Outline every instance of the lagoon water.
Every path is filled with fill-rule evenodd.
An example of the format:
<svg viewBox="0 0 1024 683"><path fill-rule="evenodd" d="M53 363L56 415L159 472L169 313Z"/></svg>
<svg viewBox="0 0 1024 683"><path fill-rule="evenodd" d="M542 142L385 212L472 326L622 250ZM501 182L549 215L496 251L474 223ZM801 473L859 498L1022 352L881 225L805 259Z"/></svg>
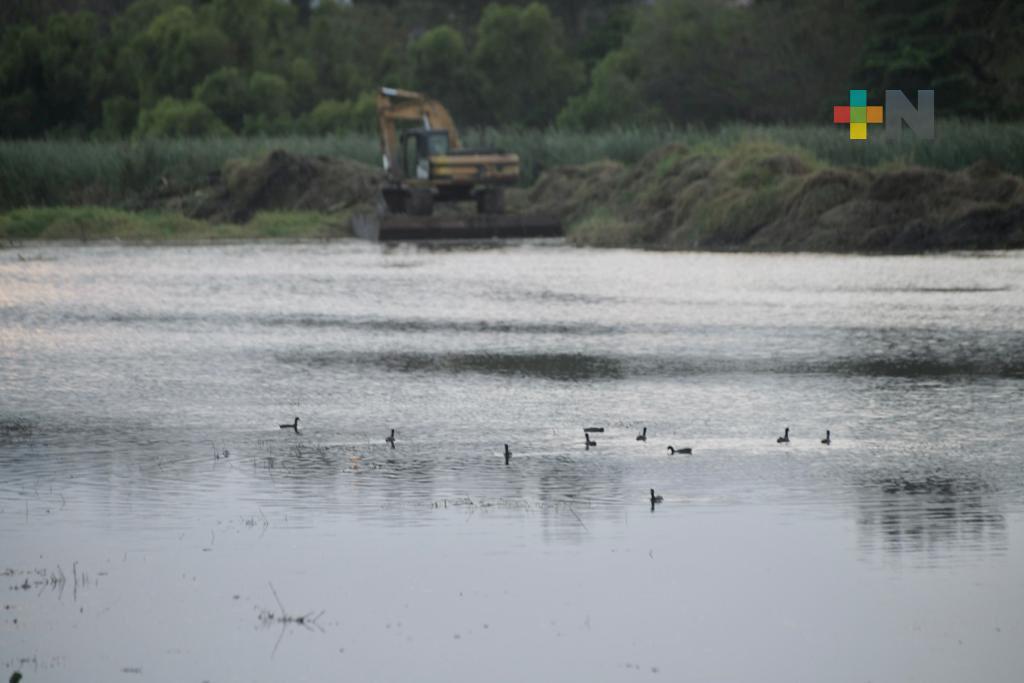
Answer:
<svg viewBox="0 0 1024 683"><path fill-rule="evenodd" d="M34 246L0 253L0 678L20 670L26 682L75 680L222 681L343 680L370 681L1020 681L1024 655L1024 253L906 257L684 254L585 250L539 242L488 248L389 247L357 242L184 247ZM583 449L584 426L604 426L595 449ZM693 455L669 455L667 445L693 447ZM277 428L299 415L301 434ZM652 511L649 488L665 497ZM383 442L394 426L397 449ZM791 443L775 443L787 425Z"/></svg>

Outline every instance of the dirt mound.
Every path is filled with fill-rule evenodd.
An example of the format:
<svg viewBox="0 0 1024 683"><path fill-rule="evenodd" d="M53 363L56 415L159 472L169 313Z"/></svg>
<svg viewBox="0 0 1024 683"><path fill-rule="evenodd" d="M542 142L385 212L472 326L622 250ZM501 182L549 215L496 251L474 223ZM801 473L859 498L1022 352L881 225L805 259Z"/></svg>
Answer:
<svg viewBox="0 0 1024 683"><path fill-rule="evenodd" d="M353 161L332 158L297 156L281 150L276 150L259 160L235 160L227 162L211 188L197 196L185 210L190 217L217 221L246 222L256 211L283 210L334 212L358 205L376 203L382 176L376 169Z"/></svg>
<svg viewBox="0 0 1024 683"><path fill-rule="evenodd" d="M580 166L564 166L545 171L534 185L526 194L526 202L532 211L554 215L565 221L572 221L581 218L593 203L599 201L611 191L613 183L623 174L624 166L618 162L608 161L600 161Z"/></svg>
<svg viewBox="0 0 1024 683"><path fill-rule="evenodd" d="M827 167L797 150L766 143L741 143L727 150L691 151L680 145L663 146L629 168L609 162L553 169L543 175L529 193L535 207L560 215L570 224L569 237L579 243L604 246L645 246L674 249L912 252L927 250L1024 247L1024 181L982 161L957 172L912 166L879 170Z"/></svg>

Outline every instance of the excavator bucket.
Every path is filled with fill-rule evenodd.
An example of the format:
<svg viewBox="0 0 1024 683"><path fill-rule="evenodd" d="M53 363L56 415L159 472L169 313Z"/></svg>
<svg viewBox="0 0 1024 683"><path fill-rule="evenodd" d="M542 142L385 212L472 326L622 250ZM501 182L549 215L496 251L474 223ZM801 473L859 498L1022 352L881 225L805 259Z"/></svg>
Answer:
<svg viewBox="0 0 1024 683"><path fill-rule="evenodd" d="M353 233L358 237L374 241L440 240L451 239L508 239L564 236L561 221L551 216L534 214L518 215L504 215L482 214L458 216L422 216L376 212L354 216L352 221Z"/></svg>

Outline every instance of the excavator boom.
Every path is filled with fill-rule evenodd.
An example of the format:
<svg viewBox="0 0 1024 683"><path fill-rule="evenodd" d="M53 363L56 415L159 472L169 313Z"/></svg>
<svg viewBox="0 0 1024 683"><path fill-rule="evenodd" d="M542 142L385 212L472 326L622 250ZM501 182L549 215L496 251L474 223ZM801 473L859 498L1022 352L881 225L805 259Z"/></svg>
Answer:
<svg viewBox="0 0 1024 683"><path fill-rule="evenodd" d="M417 122L426 130L442 130L448 133L449 149L456 150L462 148L455 122L442 104L420 93L394 88L382 87L377 96L377 107L384 167L389 174L400 173L401 165L398 157L400 150L396 121Z"/></svg>

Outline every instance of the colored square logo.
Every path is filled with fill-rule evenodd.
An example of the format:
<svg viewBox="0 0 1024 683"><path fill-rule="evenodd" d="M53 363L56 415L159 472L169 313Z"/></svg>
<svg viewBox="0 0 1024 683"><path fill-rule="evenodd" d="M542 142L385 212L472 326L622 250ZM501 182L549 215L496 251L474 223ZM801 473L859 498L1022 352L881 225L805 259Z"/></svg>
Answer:
<svg viewBox="0 0 1024 683"><path fill-rule="evenodd" d="M849 106L839 105L833 107L833 122L839 124L849 124L849 139L854 140L867 140L868 124L881 124L884 119L884 108L880 106L868 106L867 101L867 90L849 90Z"/></svg>

